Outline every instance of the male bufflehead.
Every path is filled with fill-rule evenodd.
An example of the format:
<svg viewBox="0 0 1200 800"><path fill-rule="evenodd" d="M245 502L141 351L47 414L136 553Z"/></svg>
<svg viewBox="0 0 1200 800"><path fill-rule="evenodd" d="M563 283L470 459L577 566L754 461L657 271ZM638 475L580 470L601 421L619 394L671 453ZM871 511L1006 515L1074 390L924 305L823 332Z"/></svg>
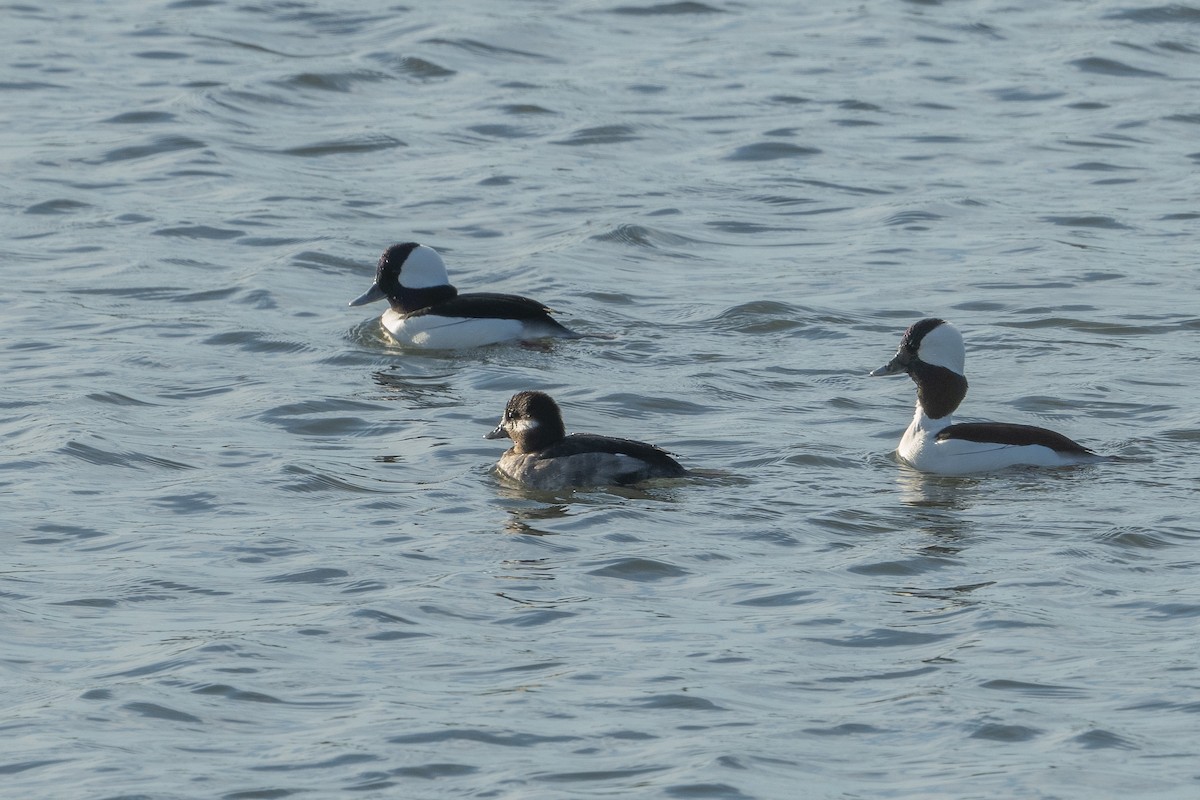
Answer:
<svg viewBox="0 0 1200 800"><path fill-rule="evenodd" d="M963 373L965 354L962 336L952 324L936 318L926 318L912 325L904 334L896 355L888 364L871 372L872 376L907 373L917 385L918 396L914 418L902 438L897 452L901 459L920 471L941 474L958 475L1019 465L1040 466L1058 466L1085 463L1103 458L1061 434L1040 427L1007 423L952 423L951 416L965 396L968 385Z"/></svg>
<svg viewBox="0 0 1200 800"><path fill-rule="evenodd" d="M581 433L566 436L560 409L553 399L542 392L523 390L510 399L498 426L484 437L490 439L509 437L515 443L500 459L495 468L502 475L533 489L551 490L575 487L631 484L653 478L673 478L685 476L689 473L664 451L650 444L624 439Z"/></svg>
<svg viewBox="0 0 1200 800"><path fill-rule="evenodd" d="M390 246L379 259L375 281L369 290L348 304L356 306L386 298L391 306L381 317L382 325L401 344L430 349L449 349L481 346L505 341L548 338L581 338L578 334L554 320L545 306L531 299L510 294L482 293L460 294L449 282L444 262L434 248L412 242Z"/></svg>

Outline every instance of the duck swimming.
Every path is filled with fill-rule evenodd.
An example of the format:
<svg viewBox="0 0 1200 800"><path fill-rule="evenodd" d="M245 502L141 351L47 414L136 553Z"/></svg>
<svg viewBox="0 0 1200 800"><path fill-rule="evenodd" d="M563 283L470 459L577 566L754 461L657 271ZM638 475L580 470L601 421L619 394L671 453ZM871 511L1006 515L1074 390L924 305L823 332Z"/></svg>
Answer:
<svg viewBox="0 0 1200 800"><path fill-rule="evenodd" d="M497 473L530 488L548 490L578 487L633 484L653 478L675 478L689 475L688 471L660 448L639 441L582 433L567 436L559 407L549 395L537 391L524 391L511 396L498 426L484 437L490 439L511 438L514 444L500 459L496 466Z"/></svg>
<svg viewBox="0 0 1200 800"><path fill-rule="evenodd" d="M368 291L349 302L352 307L387 298L391 307L380 317L384 328L402 345L430 349L450 349L474 347L509 341L523 341L550 338L578 338L582 336L551 318L549 309L534 300L516 295L492 293L460 293L450 284L444 263L439 253L431 247L414 242L391 245L380 257L374 282Z"/></svg>
<svg viewBox="0 0 1200 800"><path fill-rule="evenodd" d="M938 474L959 475L1017 466L1063 466L1104 460L1101 456L1061 434L1041 427L1009 423L953 423L951 416L965 397L968 385L964 373L965 350L961 333L951 324L939 318L926 318L910 326L903 335L897 354L889 363L869 373L873 376L906 373L917 384L917 401L915 414L900 443L897 453L902 460L920 471Z"/></svg>

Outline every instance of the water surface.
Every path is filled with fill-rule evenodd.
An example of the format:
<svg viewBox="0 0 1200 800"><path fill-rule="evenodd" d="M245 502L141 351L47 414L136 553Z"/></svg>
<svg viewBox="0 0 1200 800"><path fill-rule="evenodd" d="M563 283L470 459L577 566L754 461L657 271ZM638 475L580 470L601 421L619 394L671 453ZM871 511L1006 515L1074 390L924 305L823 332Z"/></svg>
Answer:
<svg viewBox="0 0 1200 800"><path fill-rule="evenodd" d="M1193 797L1197 790L1198 484L1196 194L1198 7L1090 2L640 3L464 2L437 6L189 1L153 6L117 1L59 6L6 5L0 88L6 106L0 312L0 500L8 561L0 581L6 787L17 797L598 797L780 798ZM890 456L911 413L912 383L865 376L890 358L906 325L929 314L953 320L966 336L971 390L960 417L1046 424L1121 461L1086 468L957 478L920 477ZM570 327L612 338L453 353L403 352L379 331L376 308L349 309L387 244L416 239L438 247L461 289L524 293L550 304ZM545 389L561 402L569 428L653 440L714 477L628 490L530 494L499 483L488 471L503 447L483 439L513 391Z"/></svg>

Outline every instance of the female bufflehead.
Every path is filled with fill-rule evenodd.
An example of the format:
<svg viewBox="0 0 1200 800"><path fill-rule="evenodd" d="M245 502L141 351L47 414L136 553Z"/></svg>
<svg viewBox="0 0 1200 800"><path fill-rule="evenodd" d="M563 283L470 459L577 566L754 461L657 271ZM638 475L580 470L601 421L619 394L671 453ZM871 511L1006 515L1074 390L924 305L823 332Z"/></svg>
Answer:
<svg viewBox="0 0 1200 800"><path fill-rule="evenodd" d="M688 475L687 471L664 451L652 445L636 441L590 434L566 434L559 407L552 398L541 392L523 390L510 399L498 426L484 437L490 439L509 437L515 443L500 459L496 467L499 474L535 489L551 490L579 486L626 485L653 478L674 478Z"/></svg>
<svg viewBox="0 0 1200 800"><path fill-rule="evenodd" d="M951 416L965 396L968 385L963 373L965 353L962 336L952 324L936 318L926 318L912 325L904 334L897 354L888 364L871 372L872 376L906 373L917 383L918 395L915 415L901 441L897 452L901 459L920 471L941 474L958 475L1019 465L1056 466L1085 463L1103 458L1061 434L1040 427L1006 423L952 423Z"/></svg>
<svg viewBox="0 0 1200 800"><path fill-rule="evenodd" d="M375 281L369 290L348 304L355 307L387 297L391 307L381 317L382 325L401 344L430 349L448 349L481 346L505 341L548 338L581 338L577 334L554 320L542 304L521 296L492 293L460 294L449 282L444 262L433 248L413 242L390 246L379 259Z"/></svg>

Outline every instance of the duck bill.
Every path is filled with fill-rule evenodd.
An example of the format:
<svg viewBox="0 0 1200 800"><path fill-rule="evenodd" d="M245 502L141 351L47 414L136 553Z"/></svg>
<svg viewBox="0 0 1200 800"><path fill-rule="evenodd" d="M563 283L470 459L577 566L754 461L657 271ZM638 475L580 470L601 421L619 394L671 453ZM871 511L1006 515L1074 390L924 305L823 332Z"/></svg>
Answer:
<svg viewBox="0 0 1200 800"><path fill-rule="evenodd" d="M484 439L494 439L509 438L509 434L502 423L485 435Z"/></svg>
<svg viewBox="0 0 1200 800"><path fill-rule="evenodd" d="M908 366L906 361L903 360L899 354L886 364L870 372L869 376L874 377L891 375L904 373L908 371Z"/></svg>
<svg viewBox="0 0 1200 800"><path fill-rule="evenodd" d="M349 302L349 306L360 306L386 298L385 292L379 288L378 284L372 284L372 286L363 294Z"/></svg>

